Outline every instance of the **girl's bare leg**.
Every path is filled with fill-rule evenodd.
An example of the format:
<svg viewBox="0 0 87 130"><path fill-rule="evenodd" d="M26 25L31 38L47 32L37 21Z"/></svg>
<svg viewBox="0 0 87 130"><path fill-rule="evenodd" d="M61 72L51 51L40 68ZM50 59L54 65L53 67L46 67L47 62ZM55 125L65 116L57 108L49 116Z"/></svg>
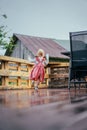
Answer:
<svg viewBox="0 0 87 130"><path fill-rule="evenodd" d="M38 79L36 82L35 80L35 89L38 89L38 86L40 82L39 81Z"/></svg>

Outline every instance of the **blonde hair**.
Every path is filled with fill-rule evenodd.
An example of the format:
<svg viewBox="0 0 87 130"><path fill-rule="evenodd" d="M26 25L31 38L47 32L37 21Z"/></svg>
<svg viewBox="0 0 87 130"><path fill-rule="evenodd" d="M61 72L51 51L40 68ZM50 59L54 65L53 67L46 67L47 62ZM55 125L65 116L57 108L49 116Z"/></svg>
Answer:
<svg viewBox="0 0 87 130"><path fill-rule="evenodd" d="M43 49L39 49L36 56L43 56L44 58L45 53Z"/></svg>

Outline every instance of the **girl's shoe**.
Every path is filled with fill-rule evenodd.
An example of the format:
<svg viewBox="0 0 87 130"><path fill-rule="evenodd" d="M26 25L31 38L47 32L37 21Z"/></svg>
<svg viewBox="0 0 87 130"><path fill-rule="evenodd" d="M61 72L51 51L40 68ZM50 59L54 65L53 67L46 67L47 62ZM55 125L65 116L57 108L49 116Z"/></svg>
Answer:
<svg viewBox="0 0 87 130"><path fill-rule="evenodd" d="M39 87L35 86L35 90L38 90L38 88Z"/></svg>

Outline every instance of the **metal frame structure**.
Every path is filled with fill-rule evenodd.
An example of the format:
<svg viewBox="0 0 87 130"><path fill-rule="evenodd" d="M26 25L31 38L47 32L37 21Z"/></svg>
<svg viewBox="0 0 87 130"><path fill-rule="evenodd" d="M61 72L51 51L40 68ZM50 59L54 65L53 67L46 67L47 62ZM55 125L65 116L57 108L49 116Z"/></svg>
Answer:
<svg viewBox="0 0 87 130"><path fill-rule="evenodd" d="M79 32L71 32L69 33L70 41L70 60L69 75L69 79L68 86L69 90L71 88L71 84L73 84L76 89L77 84L80 89L81 83L84 87L84 84L86 88L87 86L87 31L81 31Z"/></svg>

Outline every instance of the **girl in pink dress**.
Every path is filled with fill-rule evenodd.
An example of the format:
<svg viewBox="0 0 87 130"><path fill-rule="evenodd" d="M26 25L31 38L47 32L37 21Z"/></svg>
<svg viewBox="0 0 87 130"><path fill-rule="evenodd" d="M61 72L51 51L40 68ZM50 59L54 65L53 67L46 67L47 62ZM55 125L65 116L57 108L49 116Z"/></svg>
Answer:
<svg viewBox="0 0 87 130"><path fill-rule="evenodd" d="M44 81L45 72L44 67L48 64L48 60L46 60L46 58L44 54L44 51L41 49L39 49L36 56L35 60L35 64L30 74L30 79L34 81L34 85L35 89L39 89L38 88L39 83Z"/></svg>

